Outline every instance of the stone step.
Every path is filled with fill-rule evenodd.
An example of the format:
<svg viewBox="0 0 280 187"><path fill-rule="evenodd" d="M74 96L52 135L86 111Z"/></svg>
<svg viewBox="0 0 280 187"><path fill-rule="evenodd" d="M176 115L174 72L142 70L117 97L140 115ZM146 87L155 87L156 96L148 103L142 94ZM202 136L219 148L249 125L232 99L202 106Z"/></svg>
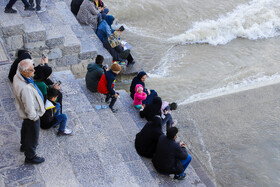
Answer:
<svg viewBox="0 0 280 187"><path fill-rule="evenodd" d="M34 15L29 16L31 17L23 17L23 19L25 30L24 39L25 47L27 48L26 44L28 43L39 42L45 42L46 38L46 31L45 27L44 27L39 19L36 14Z"/></svg>

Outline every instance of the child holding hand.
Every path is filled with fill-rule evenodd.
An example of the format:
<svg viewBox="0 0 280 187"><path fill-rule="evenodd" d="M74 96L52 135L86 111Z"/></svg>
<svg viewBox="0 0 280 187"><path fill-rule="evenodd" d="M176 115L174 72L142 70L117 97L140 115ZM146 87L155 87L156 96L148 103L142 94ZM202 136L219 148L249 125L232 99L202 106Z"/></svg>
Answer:
<svg viewBox="0 0 280 187"><path fill-rule="evenodd" d="M135 87L134 101L133 103L136 108L142 110L144 109L144 106L142 105L142 101L146 99L147 95L144 91L143 93L143 89L144 89L142 85L141 84L137 84Z"/></svg>

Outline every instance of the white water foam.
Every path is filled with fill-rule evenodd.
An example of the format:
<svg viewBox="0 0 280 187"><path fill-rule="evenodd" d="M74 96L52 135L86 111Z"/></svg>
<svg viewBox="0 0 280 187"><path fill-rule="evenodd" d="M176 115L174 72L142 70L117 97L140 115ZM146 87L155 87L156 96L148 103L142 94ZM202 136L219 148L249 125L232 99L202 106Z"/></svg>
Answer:
<svg viewBox="0 0 280 187"><path fill-rule="evenodd" d="M188 30L183 34L170 38L169 41L184 44L204 43L208 43L214 45L222 44L226 44L232 40L238 38L246 38L252 40L274 37L280 35L280 0L253 0L247 4L241 5L229 13L224 16L220 16L219 20L208 20L200 22L195 22L192 26L192 28Z"/></svg>
<svg viewBox="0 0 280 187"><path fill-rule="evenodd" d="M259 73L259 74L247 78L238 83L234 82L231 82L225 86L220 88L213 89L207 92L201 93L196 94L191 96L185 100L181 102L179 102L179 105L183 105L197 101L215 97L236 92L254 88L271 84L278 82L280 82L280 74L276 73L271 76L267 76L263 74L265 73Z"/></svg>

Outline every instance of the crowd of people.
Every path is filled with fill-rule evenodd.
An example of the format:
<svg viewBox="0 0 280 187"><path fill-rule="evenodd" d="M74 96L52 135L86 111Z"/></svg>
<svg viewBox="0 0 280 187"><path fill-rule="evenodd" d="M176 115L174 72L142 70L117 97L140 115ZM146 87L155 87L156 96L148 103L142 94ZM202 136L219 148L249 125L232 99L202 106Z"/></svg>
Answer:
<svg viewBox="0 0 280 187"><path fill-rule="evenodd" d="M17 54L17 58L12 65L8 76L13 85L16 103L16 107L19 115L23 120L21 132L21 145L20 149L25 155L25 163L41 164L45 159L36 155L36 148L38 144L39 128L48 129L52 127L57 128L57 135L70 135L73 131L67 128L67 115L62 112L62 106L63 95L60 89L60 81L54 83L50 78L52 72L52 68L48 66L48 57L42 55L41 61L39 65L35 67L30 52L26 50L19 50ZM140 117L145 118L147 122L140 132L136 134L135 141L135 147L138 154L144 157L151 158L154 166L159 173L167 175L174 174L174 179L183 180L186 175L184 172L193 158L188 154L185 143L176 141L178 134L178 129L176 126L176 121L172 119L171 111L176 110L178 105L174 102L170 103L163 101L155 90L146 88L145 83L147 76L146 72L142 71L131 80L130 91L131 103L139 112ZM135 63L129 50L125 50L121 44L119 38L124 29L123 26L116 30L112 29L111 26L114 20L113 16L107 15L109 11L101 0L73 0L71 4L71 9L81 23L90 24L96 31L98 36L103 43L105 48L111 53L115 61L127 60L128 65ZM104 65L104 57L101 55L97 55L94 62L88 65L85 79L87 88L92 92L98 92L105 95L105 102L108 103L110 110L115 114L118 110L114 106L120 94L115 89L116 76L120 73L122 68L119 63L115 62L109 68ZM162 130L165 125L166 133Z"/></svg>

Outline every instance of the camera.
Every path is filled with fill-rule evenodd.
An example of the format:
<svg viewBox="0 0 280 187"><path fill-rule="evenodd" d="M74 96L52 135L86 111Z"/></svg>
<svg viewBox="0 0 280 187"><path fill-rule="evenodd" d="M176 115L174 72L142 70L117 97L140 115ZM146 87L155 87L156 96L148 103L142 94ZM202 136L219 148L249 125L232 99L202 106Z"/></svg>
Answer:
<svg viewBox="0 0 280 187"><path fill-rule="evenodd" d="M47 57L43 54L42 53L42 58L45 59Z"/></svg>
<svg viewBox="0 0 280 187"><path fill-rule="evenodd" d="M125 29L122 25L119 29L119 31L124 31Z"/></svg>

